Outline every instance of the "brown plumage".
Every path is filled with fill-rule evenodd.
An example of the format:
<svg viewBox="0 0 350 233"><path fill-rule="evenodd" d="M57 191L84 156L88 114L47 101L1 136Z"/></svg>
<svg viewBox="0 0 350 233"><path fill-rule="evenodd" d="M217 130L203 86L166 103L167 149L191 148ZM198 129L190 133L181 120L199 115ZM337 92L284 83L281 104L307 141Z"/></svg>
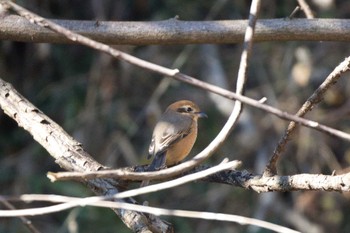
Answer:
<svg viewBox="0 0 350 233"><path fill-rule="evenodd" d="M186 100L181 100L170 105L162 115L160 119L157 123L154 129L151 143L149 149L149 154L148 159L154 157L152 162L149 167L148 171L153 171L161 169L165 167L174 165L182 161L190 152L194 144L197 137L197 120L202 117L206 117L206 114L200 111L199 107L193 102Z"/></svg>

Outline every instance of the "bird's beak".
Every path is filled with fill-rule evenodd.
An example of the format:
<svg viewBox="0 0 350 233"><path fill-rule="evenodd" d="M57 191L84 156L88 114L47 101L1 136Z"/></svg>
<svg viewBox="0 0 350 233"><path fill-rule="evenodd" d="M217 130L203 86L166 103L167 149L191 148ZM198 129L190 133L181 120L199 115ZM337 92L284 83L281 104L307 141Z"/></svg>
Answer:
<svg viewBox="0 0 350 233"><path fill-rule="evenodd" d="M196 112L196 114L198 117L199 118L208 118L207 114L206 114L203 112Z"/></svg>

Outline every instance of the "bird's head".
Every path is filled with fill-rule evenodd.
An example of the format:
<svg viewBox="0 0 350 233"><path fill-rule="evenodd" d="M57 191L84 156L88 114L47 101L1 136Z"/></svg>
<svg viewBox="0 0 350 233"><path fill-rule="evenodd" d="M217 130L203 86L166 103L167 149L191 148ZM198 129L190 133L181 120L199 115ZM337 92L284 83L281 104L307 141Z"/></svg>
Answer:
<svg viewBox="0 0 350 233"><path fill-rule="evenodd" d="M180 100L182 101L178 101L170 105L167 110L170 110L175 111L181 114L190 116L194 118L200 118L207 117L207 115L203 112L201 112L199 107L194 103L192 101L186 100Z"/></svg>

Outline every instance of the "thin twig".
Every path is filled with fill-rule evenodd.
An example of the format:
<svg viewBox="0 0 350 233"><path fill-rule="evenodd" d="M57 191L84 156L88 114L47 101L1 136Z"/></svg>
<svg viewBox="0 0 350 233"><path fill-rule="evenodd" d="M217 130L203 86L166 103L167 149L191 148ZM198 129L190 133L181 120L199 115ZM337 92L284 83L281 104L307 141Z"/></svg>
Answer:
<svg viewBox="0 0 350 233"><path fill-rule="evenodd" d="M296 114L296 116L303 117L310 111L322 100L325 93L329 88L335 85L338 80L342 77L342 74L348 71L350 66L350 57L348 57L335 68L315 91L307 100L302 106ZM264 174L266 176L276 175L276 165L282 153L284 152L286 145L294 133L298 126L296 122L292 121L289 124L283 136L279 141L277 146L274 151L272 156L269 161L265 169Z"/></svg>
<svg viewBox="0 0 350 233"><path fill-rule="evenodd" d="M21 221L23 224L30 232L35 233L40 233L40 231L33 225L32 221L27 218L23 216L18 216ZM16 208L9 202L1 196L0 197L0 202L9 209L12 210L16 210Z"/></svg>
<svg viewBox="0 0 350 233"><path fill-rule="evenodd" d="M9 197L11 198L3 197L4 199L13 200L18 200L27 202L32 201L43 201L57 203L64 203L47 207L35 208L11 211L9 210L0 210L0 217L32 216L37 215L42 215L52 213L79 206L83 206L87 205L90 206L127 209L135 211L138 211L155 215L163 215L210 220L234 222L243 225L252 225L278 232L285 233L296 233L300 232L288 228L261 220L236 215L219 213L192 211L173 209L166 209L125 203L100 200L96 197L80 198L55 195L30 194L28 195L22 195L17 198ZM97 199L93 202L91 202L92 199Z"/></svg>
<svg viewBox="0 0 350 233"><path fill-rule="evenodd" d="M246 29L243 46L237 78L236 87L236 93L240 95L244 94L245 85L247 77L248 66L248 62L250 58L252 50L254 33L256 23L260 6L260 0L253 0L250 7L248 27ZM237 121L242 111L243 106L241 101L236 101L232 112L227 123L232 123L231 130ZM229 134L230 130L226 133Z"/></svg>
<svg viewBox="0 0 350 233"><path fill-rule="evenodd" d="M132 181L140 181L145 179L146 178L152 180L160 179L164 179L164 177L163 176L159 176L156 172L132 172L130 168L121 168L123 169L106 170L98 171L76 172L58 172L56 173L52 172L48 172L47 177L53 182L67 180L89 180L99 178L112 178Z"/></svg>
<svg viewBox="0 0 350 233"><path fill-rule="evenodd" d="M315 17L310 7L305 0L297 0L299 5L300 5L301 9L305 14L308 19L314 19Z"/></svg>
<svg viewBox="0 0 350 233"><path fill-rule="evenodd" d="M202 178L218 172L224 170L230 169L234 169L240 166L241 162L237 161L232 161L230 162L225 162L210 168L201 172L199 172L188 175L175 179L157 184L147 186L139 188L132 190L128 190L114 195L113 197L118 199L121 198L137 196L143 194L149 193L171 188L174 187L193 181L198 180Z"/></svg>
<svg viewBox="0 0 350 233"><path fill-rule="evenodd" d="M288 19L293 19L296 13L299 12L300 8L301 7L297 6L296 7L288 17Z"/></svg>

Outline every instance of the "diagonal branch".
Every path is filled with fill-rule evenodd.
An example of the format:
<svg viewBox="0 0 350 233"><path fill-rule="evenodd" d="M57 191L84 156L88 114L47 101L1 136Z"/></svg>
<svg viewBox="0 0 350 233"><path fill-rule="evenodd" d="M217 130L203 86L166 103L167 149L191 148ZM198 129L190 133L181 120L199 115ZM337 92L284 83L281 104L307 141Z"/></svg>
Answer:
<svg viewBox="0 0 350 233"><path fill-rule="evenodd" d="M32 223L29 219L23 216L19 216L19 218L24 226L32 233L41 233ZM11 210L16 210L16 209L12 204L2 197L0 195L0 203L1 203L7 208Z"/></svg>
<svg viewBox="0 0 350 233"><path fill-rule="evenodd" d="M325 93L329 88L336 84L336 83L342 76L342 74L348 71L350 66L350 57L348 57L335 68L327 77L323 82L307 100L302 106L296 114L296 116L303 117L310 111L322 100ZM277 147L275 148L274 152L267 165L264 172L264 176L269 176L277 174L276 168L276 164L282 153L283 153L288 142L298 126L296 122L292 121L289 124L283 136L278 143Z"/></svg>
<svg viewBox="0 0 350 233"><path fill-rule="evenodd" d="M297 0L298 4L300 5L301 9L305 14L308 19L313 19L315 18L314 14L311 9L309 5L307 4L306 0Z"/></svg>
<svg viewBox="0 0 350 233"><path fill-rule="evenodd" d="M22 96L9 84L0 79L0 106L8 116L15 120L16 122L33 136L35 140L43 146L55 160L56 163L64 169L70 171L97 171L105 167L94 160L88 153L84 151L82 145L76 141L70 136L58 125ZM105 179L98 178L85 181L86 185L92 189L96 194L108 197L112 196L123 190L123 183L110 179ZM122 211L119 209L113 209L128 227L135 232L142 232L148 230L148 224L152 225L152 222L148 223L144 215L134 211ZM159 231L167 232L170 228L166 223L162 223L159 218L155 218L158 223L153 226L162 229ZM134 203L135 201L131 199L126 199L123 201Z"/></svg>

